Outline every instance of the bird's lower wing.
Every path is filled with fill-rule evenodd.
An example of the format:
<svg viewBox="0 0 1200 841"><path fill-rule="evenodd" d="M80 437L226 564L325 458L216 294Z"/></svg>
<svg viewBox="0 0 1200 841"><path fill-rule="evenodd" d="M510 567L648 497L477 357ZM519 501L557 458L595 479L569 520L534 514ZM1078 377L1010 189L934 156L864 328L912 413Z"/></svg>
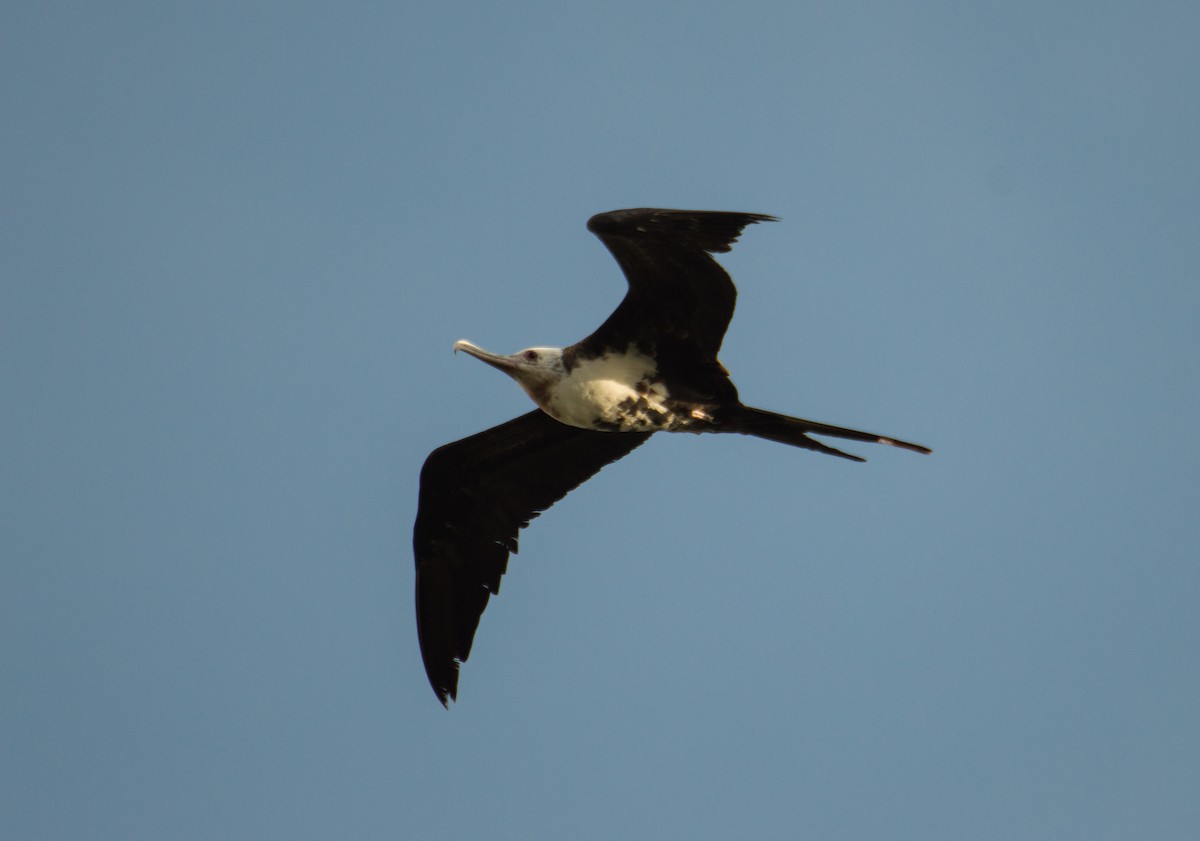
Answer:
<svg viewBox="0 0 1200 841"><path fill-rule="evenodd" d="M419 504L414 531L417 624L421 652L430 683L444 705L456 697L459 667L468 657L477 626L491 594L496 594L510 554L517 551L519 530L606 465L623 457L646 440L650 433L593 432L561 424L537 409L499 426L436 449L427 459L421 472Z"/></svg>

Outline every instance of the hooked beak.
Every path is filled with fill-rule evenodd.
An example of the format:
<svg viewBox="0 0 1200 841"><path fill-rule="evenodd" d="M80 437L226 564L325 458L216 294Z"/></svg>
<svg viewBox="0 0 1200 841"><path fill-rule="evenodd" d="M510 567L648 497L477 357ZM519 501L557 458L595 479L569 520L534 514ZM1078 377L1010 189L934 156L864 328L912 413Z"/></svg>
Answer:
<svg viewBox="0 0 1200 841"><path fill-rule="evenodd" d="M455 343L453 348L455 352L461 350L493 367L510 374L518 367L518 360L515 356L494 354L465 340L460 340Z"/></svg>

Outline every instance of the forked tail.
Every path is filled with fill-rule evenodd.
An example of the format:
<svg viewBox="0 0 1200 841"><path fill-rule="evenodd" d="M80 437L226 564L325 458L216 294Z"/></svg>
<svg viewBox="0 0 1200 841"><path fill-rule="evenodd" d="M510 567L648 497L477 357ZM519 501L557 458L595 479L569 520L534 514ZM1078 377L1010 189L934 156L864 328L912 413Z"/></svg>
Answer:
<svg viewBox="0 0 1200 841"><path fill-rule="evenodd" d="M811 438L807 434L813 434L893 446L928 455L932 451L923 446L880 435L787 416L742 405L721 427L721 431L740 433L862 462L863 458L843 452Z"/></svg>

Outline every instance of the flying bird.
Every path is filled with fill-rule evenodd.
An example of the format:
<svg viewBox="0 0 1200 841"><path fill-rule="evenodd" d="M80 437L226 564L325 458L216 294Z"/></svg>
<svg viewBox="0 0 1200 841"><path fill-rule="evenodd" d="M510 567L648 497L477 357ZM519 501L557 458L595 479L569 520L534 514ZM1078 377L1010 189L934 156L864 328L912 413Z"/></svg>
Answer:
<svg viewBox="0 0 1200 841"><path fill-rule="evenodd" d="M628 293L607 320L587 338L566 348L532 347L510 355L494 354L462 339L453 346L511 376L539 408L498 426L433 450L422 468L413 542L416 566L416 612L420 647L429 682L443 705L456 698L460 665L467 660L488 596L497 593L511 553L517 552L519 530L577 486L644 443L654 432L739 433L863 462L863 458L832 448L808 435L884 444L928 454L928 448L889 437L787 416L744 405L717 355L734 310L737 289L712 254L728 252L747 225L776 220L761 214L640 208L598 214L587 225L611 252L627 278Z"/></svg>

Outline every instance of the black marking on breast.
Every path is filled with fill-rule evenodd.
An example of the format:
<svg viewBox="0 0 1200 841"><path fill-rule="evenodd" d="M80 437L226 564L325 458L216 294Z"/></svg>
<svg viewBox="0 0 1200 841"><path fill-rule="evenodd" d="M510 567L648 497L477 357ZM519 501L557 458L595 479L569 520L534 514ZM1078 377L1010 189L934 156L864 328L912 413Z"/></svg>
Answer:
<svg viewBox="0 0 1200 841"><path fill-rule="evenodd" d="M574 345L564 349L561 356L561 362L563 367L564 375L569 375L577 365L588 357L581 357L578 345Z"/></svg>
<svg viewBox="0 0 1200 841"><path fill-rule="evenodd" d="M662 427L667 426L671 416L668 412L652 407L645 397L640 396L636 398L629 397L619 402L616 407L617 412L624 417L636 418L639 423Z"/></svg>
<svg viewBox="0 0 1200 841"><path fill-rule="evenodd" d="M653 377L655 378L647 377L636 383L634 387L636 392L640 395L647 395L657 386L663 383L661 378Z"/></svg>

